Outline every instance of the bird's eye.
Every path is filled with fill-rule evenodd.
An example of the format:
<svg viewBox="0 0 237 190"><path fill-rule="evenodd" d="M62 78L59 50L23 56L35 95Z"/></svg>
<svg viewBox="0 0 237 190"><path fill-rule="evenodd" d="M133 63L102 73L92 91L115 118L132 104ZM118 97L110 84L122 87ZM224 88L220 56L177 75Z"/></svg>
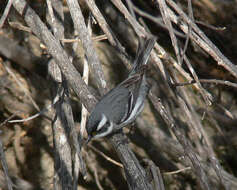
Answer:
<svg viewBox="0 0 237 190"><path fill-rule="evenodd" d="M107 129L107 127L106 126L102 127L99 131L98 129L97 133L100 134L106 131Z"/></svg>
<svg viewBox="0 0 237 190"><path fill-rule="evenodd" d="M92 137L94 137L96 135L97 131L93 131L92 133Z"/></svg>

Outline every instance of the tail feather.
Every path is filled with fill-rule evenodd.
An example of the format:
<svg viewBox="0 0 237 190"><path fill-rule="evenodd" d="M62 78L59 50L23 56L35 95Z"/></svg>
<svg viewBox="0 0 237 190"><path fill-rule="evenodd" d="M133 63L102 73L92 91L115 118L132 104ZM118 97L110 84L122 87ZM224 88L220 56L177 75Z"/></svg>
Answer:
<svg viewBox="0 0 237 190"><path fill-rule="evenodd" d="M140 41L138 50L136 56L136 57L133 64L133 68L130 74L130 75L135 73L139 71L144 65L146 65L149 58L151 52L153 48L156 41L156 37L152 36L144 40L143 43Z"/></svg>

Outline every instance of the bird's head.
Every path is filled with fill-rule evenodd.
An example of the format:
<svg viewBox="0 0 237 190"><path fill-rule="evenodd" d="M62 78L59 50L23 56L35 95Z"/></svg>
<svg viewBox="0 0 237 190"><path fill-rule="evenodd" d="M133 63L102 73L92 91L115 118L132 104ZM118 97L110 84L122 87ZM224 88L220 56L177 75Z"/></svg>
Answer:
<svg viewBox="0 0 237 190"><path fill-rule="evenodd" d="M93 121L94 117L90 117L87 123L86 128L88 136L86 143L89 143L90 140L102 137L104 137L112 133L113 129L113 123L110 121L108 119L104 114L101 114L100 120L94 120Z"/></svg>

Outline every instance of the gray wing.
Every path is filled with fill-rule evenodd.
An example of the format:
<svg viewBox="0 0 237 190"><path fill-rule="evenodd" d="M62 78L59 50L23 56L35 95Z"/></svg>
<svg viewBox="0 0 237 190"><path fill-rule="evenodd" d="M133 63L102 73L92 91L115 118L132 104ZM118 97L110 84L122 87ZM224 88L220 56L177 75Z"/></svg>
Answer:
<svg viewBox="0 0 237 190"><path fill-rule="evenodd" d="M125 88L121 86L118 86L110 91L104 96L102 98L96 105L88 120L88 125L92 126L93 125L98 125L98 124L102 118L102 114L104 114L108 120L109 120L117 124L124 118L124 115L128 113L128 108L129 110L128 103L129 99L130 101L131 94L128 89Z"/></svg>

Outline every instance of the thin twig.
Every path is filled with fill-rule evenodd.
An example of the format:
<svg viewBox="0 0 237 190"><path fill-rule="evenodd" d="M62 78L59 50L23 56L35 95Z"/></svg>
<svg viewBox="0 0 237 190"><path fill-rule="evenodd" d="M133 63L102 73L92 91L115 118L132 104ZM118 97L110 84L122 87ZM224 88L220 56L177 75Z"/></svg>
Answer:
<svg viewBox="0 0 237 190"><path fill-rule="evenodd" d="M204 100L207 106L211 106L212 104L213 99L212 95L205 90L202 86L199 81L199 79L189 60L185 54L184 55L184 60L189 70L192 74L193 77L197 84L198 89Z"/></svg>
<svg viewBox="0 0 237 190"><path fill-rule="evenodd" d="M8 122L20 112L18 110L17 112L13 114L1 123L0 122L0 127L4 126L7 122Z"/></svg>
<svg viewBox="0 0 237 190"><path fill-rule="evenodd" d="M99 25L103 31L106 35L111 45L115 47L115 48L119 50L120 54L120 56L123 62L127 68L128 69L130 69L130 63L127 57L128 57L126 51L125 53L125 49L120 42L119 42L106 21L106 20L103 15L98 8L94 0L87 0L86 2L93 15L96 19Z"/></svg>
<svg viewBox="0 0 237 190"><path fill-rule="evenodd" d="M24 20L41 41L46 45L49 52L56 61L65 77L66 77L68 83L70 84L74 91L87 108L88 110L92 110L92 109L96 103L96 97L92 96L87 87L87 86L82 79L80 75L69 59L68 55L62 47L59 41L55 39L55 38L32 8L27 4L25 0L19 0L17 1L13 1L13 5L20 14L24 16Z"/></svg>
<svg viewBox="0 0 237 190"><path fill-rule="evenodd" d="M181 59L180 52L176 36L175 36L171 21L169 15L168 10L167 12L168 8L166 4L166 1L164 0L157 0L157 2L159 5L162 17L163 20L168 29L172 44L175 51L176 56L178 61L179 62L177 63L181 65Z"/></svg>
<svg viewBox="0 0 237 190"><path fill-rule="evenodd" d="M206 23L202 21L197 21L196 19L195 23L201 25L202 25L213 30L220 31L226 30L226 27L216 27L207 23Z"/></svg>
<svg viewBox="0 0 237 190"><path fill-rule="evenodd" d="M91 67L96 79L96 84L101 95L104 95L107 91L106 87L106 83L103 71L98 56L96 52L87 28L85 24L84 18L81 9L77 0L67 0L67 4L69 8L72 19L74 24L75 30L77 30L79 38L80 38L88 60L88 62Z"/></svg>
<svg viewBox="0 0 237 190"><path fill-rule="evenodd" d="M211 42L204 33L204 32L199 29L197 25L193 22L174 1L170 0L166 0L169 5L180 15L176 16L174 12L170 9L169 10L169 15L172 21L176 24L178 24L181 29L184 33L188 33L188 29L187 24L191 26L193 30L191 33L190 38L196 43L210 55L217 61L218 65L220 65L230 72L236 79L237 77L237 69L235 65L227 58L223 55L219 49ZM185 22L184 22L179 18L181 17Z"/></svg>
<svg viewBox="0 0 237 190"><path fill-rule="evenodd" d="M2 28L2 26L3 26L6 19L8 15L13 2L13 0L8 0L8 3L0 20L0 28Z"/></svg>
<svg viewBox="0 0 237 190"><path fill-rule="evenodd" d="M39 112L31 116L24 119L14 120L10 120L7 122L12 123L26 122L34 119L44 114L45 114L45 112L49 111L52 107L53 106L57 103L58 100L56 101L52 104L48 105L47 107L43 109Z"/></svg>
<svg viewBox="0 0 237 190"><path fill-rule="evenodd" d="M86 127L87 118L88 112L83 104L82 105L81 116L80 133L81 137L83 138ZM88 86L89 74L89 67L88 63L87 58L88 57L84 56L83 63L84 63L83 66L83 79ZM88 30L90 35L92 35L91 22L91 16L88 21Z"/></svg>
<svg viewBox="0 0 237 190"><path fill-rule="evenodd" d="M183 168L175 171L169 172L165 172L162 174L167 175L171 175L175 174L186 171L187 170L191 170L191 167L185 167L187 168Z"/></svg>
<svg viewBox="0 0 237 190"><path fill-rule="evenodd" d="M17 29L21 31L26 31L24 32L32 33L32 30L28 27L21 24L23 23L17 22L8 22L11 27Z"/></svg>
<svg viewBox="0 0 237 190"><path fill-rule="evenodd" d="M167 29L166 25L162 22L162 19L158 18L147 13L140 9L134 5L132 7L136 13L150 20L155 23L159 26L162 27L162 28L167 30ZM182 33L174 29L174 33L178 36L182 38L185 38L185 35Z"/></svg>
<svg viewBox="0 0 237 190"><path fill-rule="evenodd" d="M203 189L210 189L209 183L205 171L204 171L199 159L192 146L190 142L184 135L182 131L180 131L174 120L171 115L170 116L159 98L157 98L150 90L149 96L155 108L160 114L168 126L174 133L179 142L183 147L185 155L189 158L192 163L192 166L194 171L199 179L199 181Z"/></svg>
<svg viewBox="0 0 237 190"><path fill-rule="evenodd" d="M92 167L94 168L93 172L95 177L96 184L99 189L100 190L104 190L104 189L101 184L99 179L98 174L97 167L96 166ZM94 164L93 163L93 165L94 165Z"/></svg>
<svg viewBox="0 0 237 190"><path fill-rule="evenodd" d="M121 168L123 168L123 165L120 163L114 160L106 155L102 152L100 151L96 148L95 147L88 144L87 146L100 155L108 161L117 166Z"/></svg>
<svg viewBox="0 0 237 190"><path fill-rule="evenodd" d="M181 53L182 57L181 58L181 66L183 62L183 61L188 45L190 37L190 35L192 28L191 26L188 26L188 32L186 36L185 44L182 52ZM188 0L188 7L189 17L194 21L193 11L192 8L192 4L191 0Z"/></svg>
<svg viewBox="0 0 237 190"><path fill-rule="evenodd" d="M224 85L229 86L235 88L237 88L237 84L229 81L220 80L216 79L200 79L198 80L202 83L212 83L218 85ZM194 80L190 80L192 81L181 83L175 83L172 85L177 86L182 86L195 84L197 82Z"/></svg>
<svg viewBox="0 0 237 190"><path fill-rule="evenodd" d="M96 42L104 40L108 39L107 38L107 36L105 35L102 35L98 36L92 37L92 40ZM81 40L77 38L75 39L62 39L61 41L64 43L69 43L80 42Z"/></svg>

